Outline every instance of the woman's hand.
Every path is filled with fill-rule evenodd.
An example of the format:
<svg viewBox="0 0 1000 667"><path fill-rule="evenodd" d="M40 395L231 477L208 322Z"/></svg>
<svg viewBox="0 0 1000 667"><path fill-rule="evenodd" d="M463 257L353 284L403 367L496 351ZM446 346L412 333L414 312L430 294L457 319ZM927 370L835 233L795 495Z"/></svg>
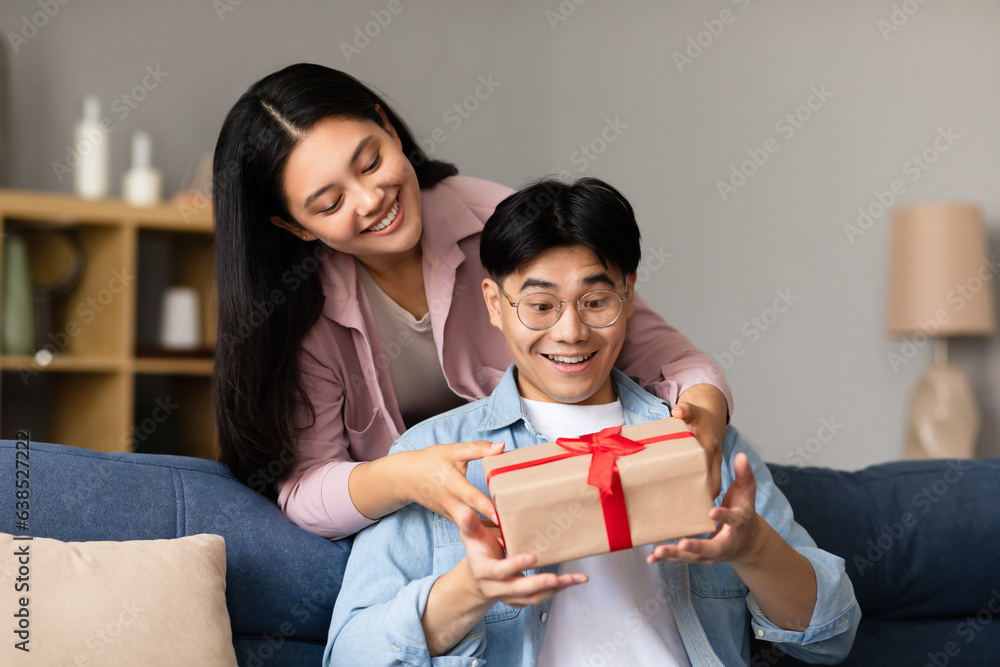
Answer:
<svg viewBox="0 0 1000 667"><path fill-rule="evenodd" d="M486 441L469 442L435 445L424 449L398 453L393 455L406 457L405 465L402 469L406 487L405 491L409 501L416 502L432 511L448 518L457 524L470 507L497 523L498 519L491 500L466 479L468 462L477 459L502 453L505 443L493 443Z"/></svg>
<svg viewBox="0 0 1000 667"><path fill-rule="evenodd" d="M684 420L694 435L705 450L708 461L711 494L713 498L718 496L721 490L721 446L725 436L728 419L728 404L724 395L717 387L709 384L700 384L690 387L678 396L677 404L672 411L672 416Z"/></svg>

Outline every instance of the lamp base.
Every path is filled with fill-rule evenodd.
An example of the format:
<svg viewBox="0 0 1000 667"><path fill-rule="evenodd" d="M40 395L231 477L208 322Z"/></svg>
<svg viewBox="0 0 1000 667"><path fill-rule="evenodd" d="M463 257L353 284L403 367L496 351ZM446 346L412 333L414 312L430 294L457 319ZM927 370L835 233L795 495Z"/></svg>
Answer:
<svg viewBox="0 0 1000 667"><path fill-rule="evenodd" d="M980 413L967 374L959 367L947 364L932 364L926 371L911 396L905 457L909 459L950 458L974 458L980 425Z"/></svg>

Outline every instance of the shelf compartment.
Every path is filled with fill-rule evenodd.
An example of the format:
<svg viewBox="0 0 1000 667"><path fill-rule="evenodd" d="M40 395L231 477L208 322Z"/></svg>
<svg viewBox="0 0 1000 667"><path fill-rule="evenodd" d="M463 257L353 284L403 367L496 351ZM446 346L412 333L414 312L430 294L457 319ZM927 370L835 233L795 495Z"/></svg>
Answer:
<svg viewBox="0 0 1000 667"><path fill-rule="evenodd" d="M1 422L3 434L20 429L29 429L34 440L53 442L107 452L118 451L129 451L127 407L130 403L131 382L129 377L121 373L52 372L26 377L15 371L4 370L3 374Z"/></svg>
<svg viewBox="0 0 1000 667"><path fill-rule="evenodd" d="M201 324L201 340L205 350L214 348L217 335L217 295L214 274L214 238L203 233L183 233L141 229L138 235L138 284L136 308L136 355L145 356L144 349L157 347L161 325L161 308L164 291L170 286L194 287L198 292Z"/></svg>
<svg viewBox="0 0 1000 667"><path fill-rule="evenodd" d="M214 423L211 378L176 374L144 374L135 376L135 408L130 429L133 452L171 454L213 459L218 459L219 451Z"/></svg>

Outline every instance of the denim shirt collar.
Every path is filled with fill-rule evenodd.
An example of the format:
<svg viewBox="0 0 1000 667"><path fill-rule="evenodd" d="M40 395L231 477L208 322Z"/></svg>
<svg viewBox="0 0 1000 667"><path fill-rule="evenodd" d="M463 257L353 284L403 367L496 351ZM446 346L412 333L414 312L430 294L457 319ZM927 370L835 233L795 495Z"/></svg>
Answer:
<svg viewBox="0 0 1000 667"><path fill-rule="evenodd" d="M507 370L494 391L489 398L483 419L479 427L480 432L504 429L522 420L530 428L530 423L524 411L516 380L517 368L513 363ZM652 394L644 390L633 380L616 368L612 368L611 377L614 390L623 407L626 425L637 424L670 416L671 407Z"/></svg>

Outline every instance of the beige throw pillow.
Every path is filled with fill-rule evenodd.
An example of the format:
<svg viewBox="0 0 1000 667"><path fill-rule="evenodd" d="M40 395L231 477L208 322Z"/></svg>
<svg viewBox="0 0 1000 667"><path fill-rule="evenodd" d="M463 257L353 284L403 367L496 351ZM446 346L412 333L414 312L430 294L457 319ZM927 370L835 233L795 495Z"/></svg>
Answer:
<svg viewBox="0 0 1000 667"><path fill-rule="evenodd" d="M219 535L203 534L168 540L109 542L65 542L44 538L24 538L0 532L0 665L36 665L48 667L114 667L200 665L237 665L225 597L225 541Z"/></svg>

